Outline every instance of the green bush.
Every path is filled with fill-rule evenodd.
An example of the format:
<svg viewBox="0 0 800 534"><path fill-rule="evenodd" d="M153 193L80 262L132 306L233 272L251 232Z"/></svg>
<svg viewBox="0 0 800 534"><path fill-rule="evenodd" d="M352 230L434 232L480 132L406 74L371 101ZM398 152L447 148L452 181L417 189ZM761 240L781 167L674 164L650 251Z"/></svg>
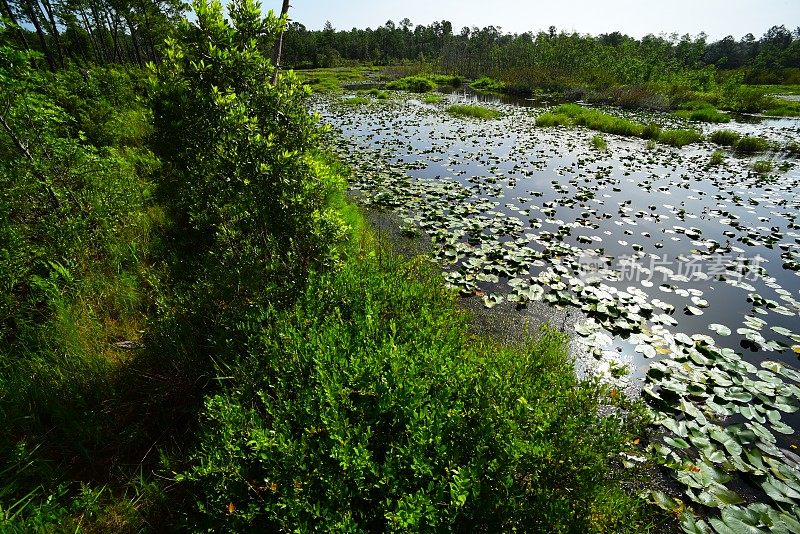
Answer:
<svg viewBox="0 0 800 534"><path fill-rule="evenodd" d="M734 146L738 142L741 137L739 133L729 130L719 130L714 132L709 136L709 140L716 144L723 146Z"/></svg>
<svg viewBox="0 0 800 534"><path fill-rule="evenodd" d="M739 139L734 146L735 151L740 154L754 154L766 151L770 145L768 140L766 139L754 136L744 136Z"/></svg>
<svg viewBox="0 0 800 534"><path fill-rule="evenodd" d="M391 90L400 90L418 93L423 93L432 91L436 89L437 84L430 80L429 78L421 76L410 76L393 81L386 84L386 89Z"/></svg>
<svg viewBox="0 0 800 534"><path fill-rule="evenodd" d="M600 402L615 402L597 383L577 381L562 336L551 331L517 351L470 339L464 316L454 311L453 295L442 288L440 277L423 261L393 263L381 254L367 253L364 261L350 261L340 272L313 276L295 309L280 315L272 328L264 332L256 321L248 350L237 369L225 369L227 391L207 399L198 445L191 466L178 478L197 504L196 513L188 518L192 529L236 531L261 530L316 531L590 531L607 532L638 531L641 526L637 501L626 496L615 482L607 462L618 455L637 428L635 416L599 415Z"/></svg>
<svg viewBox="0 0 800 534"><path fill-rule="evenodd" d="M481 106L475 105L469 105L455 104L457 105L452 105L447 108L447 112L455 116L467 117L483 119L497 119L502 115L499 111Z"/></svg>

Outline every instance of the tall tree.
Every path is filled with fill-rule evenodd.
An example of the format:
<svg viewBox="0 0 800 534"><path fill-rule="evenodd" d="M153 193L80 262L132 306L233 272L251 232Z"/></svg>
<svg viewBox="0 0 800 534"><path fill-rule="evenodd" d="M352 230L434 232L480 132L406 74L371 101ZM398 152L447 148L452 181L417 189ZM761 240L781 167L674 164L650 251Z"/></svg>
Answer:
<svg viewBox="0 0 800 534"><path fill-rule="evenodd" d="M278 77L282 52L283 38L286 24L284 24L281 29L276 41L273 53L273 62L274 70L272 78L272 84L275 85ZM290 6L289 0L283 0L281 12L281 19L289 21L287 19Z"/></svg>

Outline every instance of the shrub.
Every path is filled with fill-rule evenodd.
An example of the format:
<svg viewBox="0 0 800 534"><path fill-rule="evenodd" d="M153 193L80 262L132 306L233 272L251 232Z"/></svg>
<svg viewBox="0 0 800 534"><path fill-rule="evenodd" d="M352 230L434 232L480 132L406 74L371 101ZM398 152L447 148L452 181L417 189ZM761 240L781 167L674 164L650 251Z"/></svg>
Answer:
<svg viewBox="0 0 800 534"><path fill-rule="evenodd" d="M361 531L507 531L515 528L539 531L637 531L641 526L635 499L627 498L615 483L606 462L625 449L624 442L637 432L636 416L599 415L599 402L617 403L595 382L578 382L561 335L548 331L522 349L512 350L477 341L468 336L464 316L454 311L453 295L442 288L440 279L424 261L397 263L367 253L374 259L350 262L339 272L313 276L294 310L280 315L269 331L253 330L248 352L235 372L226 371L228 390L207 399L197 447L190 466L179 478L198 506L189 520L194 530Z"/></svg>
<svg viewBox="0 0 800 534"><path fill-rule="evenodd" d="M753 154L766 151L770 145L768 140L766 139L754 136L744 136L739 139L734 146L736 152L740 154Z"/></svg>
<svg viewBox="0 0 800 534"><path fill-rule="evenodd" d="M456 104L457 105L452 105L447 108L447 112L455 116L467 117L483 119L497 119L502 115L499 111L481 106Z"/></svg>
<svg viewBox="0 0 800 534"><path fill-rule="evenodd" d="M686 145L701 141L703 137L701 133L695 130L675 129L677 130L665 130L661 132L658 138L658 142L680 148Z"/></svg>
<svg viewBox="0 0 800 534"><path fill-rule="evenodd" d="M709 138L713 143L724 146L734 146L738 142L741 137L739 133L729 130L719 130L712 133Z"/></svg>

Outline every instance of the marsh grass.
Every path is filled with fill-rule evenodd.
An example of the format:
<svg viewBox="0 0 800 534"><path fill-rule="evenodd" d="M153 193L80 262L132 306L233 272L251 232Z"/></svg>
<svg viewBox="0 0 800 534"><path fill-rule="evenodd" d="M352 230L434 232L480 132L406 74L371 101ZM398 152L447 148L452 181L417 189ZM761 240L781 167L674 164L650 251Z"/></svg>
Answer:
<svg viewBox="0 0 800 534"><path fill-rule="evenodd" d="M605 139L602 135L596 134L591 139L591 144L595 149L603 151L607 150L608 146Z"/></svg>
<svg viewBox="0 0 800 534"><path fill-rule="evenodd" d="M727 113L721 112L710 105L696 109L676 111L675 115L690 121L713 123L726 123L731 121L730 117Z"/></svg>
<svg viewBox="0 0 800 534"><path fill-rule="evenodd" d="M357 106L367 104L372 100L366 97L362 97L356 96L357 97L352 97L341 100L342 105Z"/></svg>
<svg viewBox="0 0 800 534"><path fill-rule="evenodd" d="M467 117L488 120L500 118L502 115L499 111L481 106L476 105L456 104L448 107L447 112L454 116Z"/></svg>
<svg viewBox="0 0 800 534"><path fill-rule="evenodd" d="M769 141L767 139L755 136L744 136L737 141L734 146L735 153L748 155L763 152L769 149L770 145Z"/></svg>
<svg viewBox="0 0 800 534"><path fill-rule="evenodd" d="M741 136L740 134L734 131L722 129L714 132L709 136L709 140L714 143L722 146L726 146L733 147L740 140Z"/></svg>
<svg viewBox="0 0 800 534"><path fill-rule="evenodd" d="M506 84L497 80L484 76L472 82L469 86L473 89L477 91L490 92L503 92L506 88Z"/></svg>
<svg viewBox="0 0 800 534"><path fill-rule="evenodd" d="M658 142L679 148L691 144L701 141L703 137L699 131L682 129L677 129L673 130L663 130L658 137Z"/></svg>
<svg viewBox="0 0 800 534"><path fill-rule="evenodd" d="M427 104L437 104L443 102L445 98L444 95L438 94L427 94L422 97L422 101Z"/></svg>
<svg viewBox="0 0 800 534"><path fill-rule="evenodd" d="M773 171L774 165L771 160L758 160L752 164L752 170L756 173L760 175L766 175Z"/></svg>
<svg viewBox="0 0 800 534"><path fill-rule="evenodd" d="M437 84L428 77L416 75L418 76L411 76L392 81L386 84L386 90L395 90L406 91L416 93L424 93L432 91L437 88Z"/></svg>
<svg viewBox="0 0 800 534"><path fill-rule="evenodd" d="M715 150L710 157L709 164L711 166L718 166L722 165L725 161L725 153L720 150Z"/></svg>

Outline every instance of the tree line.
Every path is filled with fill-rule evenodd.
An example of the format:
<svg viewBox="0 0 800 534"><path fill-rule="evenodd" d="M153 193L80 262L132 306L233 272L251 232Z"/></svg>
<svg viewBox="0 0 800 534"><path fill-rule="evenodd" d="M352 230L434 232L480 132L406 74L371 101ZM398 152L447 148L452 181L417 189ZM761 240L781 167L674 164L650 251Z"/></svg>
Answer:
<svg viewBox="0 0 800 534"><path fill-rule="evenodd" d="M783 25L774 26L758 39L751 32L739 39L729 35L719 41L710 41L706 35L648 35L639 39L618 32L606 33L595 36L559 31L552 25L547 32L506 33L494 26L463 28L458 34L447 20L425 25L414 25L406 18L396 24L391 20L376 29L337 30L328 22L322 30L310 30L298 22L291 23L286 34L286 61L296 67L331 67L352 62L385 65L411 61L432 61L445 70L467 76L494 75L520 68L537 69L549 73L591 71L600 77L611 68L614 79L624 83L652 81L669 73L712 67L719 70L744 69L748 81L762 83L800 82L800 26L792 30Z"/></svg>

